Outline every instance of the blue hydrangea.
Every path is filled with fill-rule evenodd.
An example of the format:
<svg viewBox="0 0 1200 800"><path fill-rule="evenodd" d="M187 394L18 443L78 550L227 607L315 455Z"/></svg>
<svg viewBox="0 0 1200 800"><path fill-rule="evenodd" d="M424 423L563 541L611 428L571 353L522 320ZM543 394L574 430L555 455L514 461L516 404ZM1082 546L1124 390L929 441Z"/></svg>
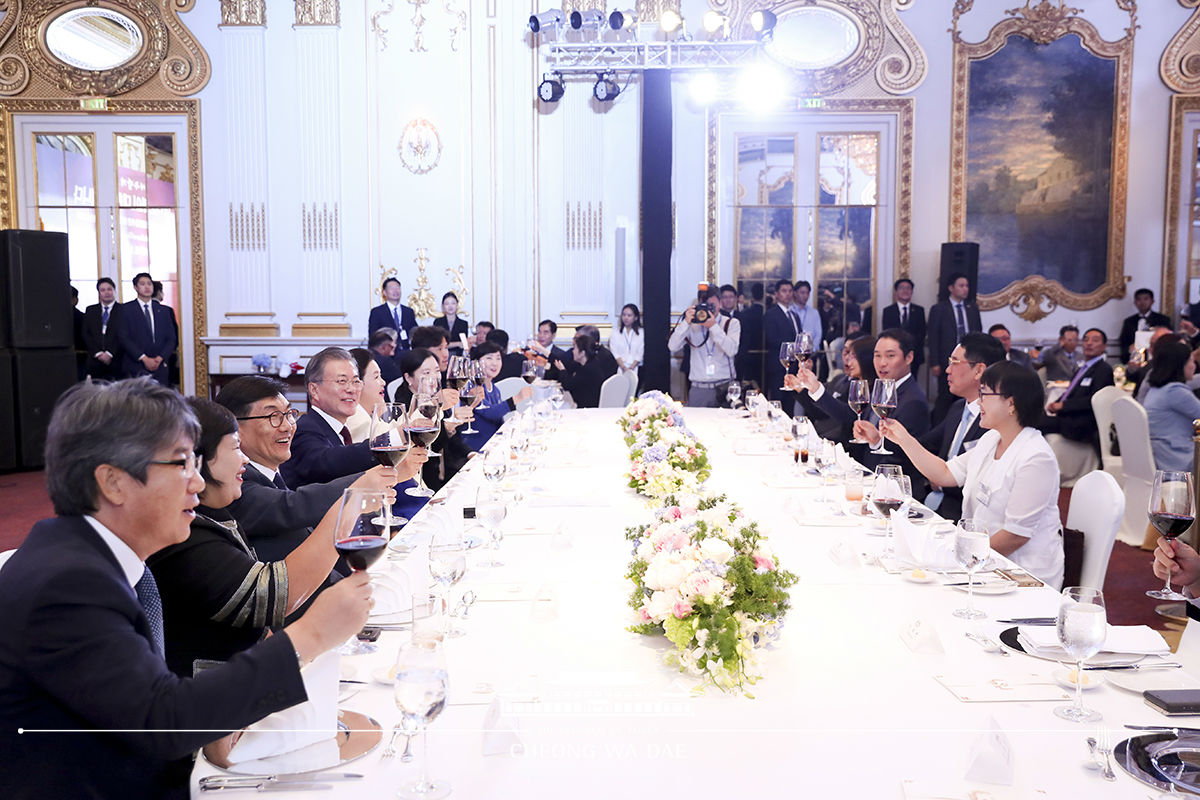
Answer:
<svg viewBox="0 0 1200 800"><path fill-rule="evenodd" d="M657 443L643 450L642 456L643 460L649 463L660 462L666 459L668 452L666 446L660 443Z"/></svg>

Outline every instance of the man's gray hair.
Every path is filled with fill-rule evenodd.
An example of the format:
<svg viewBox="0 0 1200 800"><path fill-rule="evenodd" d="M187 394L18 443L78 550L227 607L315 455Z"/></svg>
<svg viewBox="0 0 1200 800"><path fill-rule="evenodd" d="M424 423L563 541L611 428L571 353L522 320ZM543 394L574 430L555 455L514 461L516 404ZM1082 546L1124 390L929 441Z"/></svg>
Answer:
<svg viewBox="0 0 1200 800"><path fill-rule="evenodd" d="M329 347L320 351L311 358L305 369L307 383L324 381L326 366L331 362L339 360L350 362L354 366L357 374L357 367L353 357L347 350L339 347Z"/></svg>
<svg viewBox="0 0 1200 800"><path fill-rule="evenodd" d="M99 489L95 477L96 467L105 464L118 468L145 483L149 463L163 451L174 446L181 436L197 442L201 427L181 394L146 377L113 383L93 382L79 384L66 391L57 402L48 429L45 450L45 470L47 490L57 515L78 516L98 510Z"/></svg>

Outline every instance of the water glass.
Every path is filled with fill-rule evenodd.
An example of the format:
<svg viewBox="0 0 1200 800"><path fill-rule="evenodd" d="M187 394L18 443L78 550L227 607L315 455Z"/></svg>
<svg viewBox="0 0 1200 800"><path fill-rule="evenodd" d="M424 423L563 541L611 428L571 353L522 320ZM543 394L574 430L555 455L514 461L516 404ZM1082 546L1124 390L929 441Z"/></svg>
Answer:
<svg viewBox="0 0 1200 800"><path fill-rule="evenodd" d="M955 554L957 560L968 573L968 605L953 612L954 616L964 619L978 619L987 617L985 613L974 608L973 601L974 572L988 559L990 551L990 537L985 528L971 519L963 519L958 524L955 537Z"/></svg>
<svg viewBox="0 0 1200 800"><path fill-rule="evenodd" d="M1091 722L1101 719L1101 713L1085 708L1082 703L1083 666L1085 661L1098 653L1106 638L1107 624L1104 596L1100 590L1089 587L1068 587L1063 590L1061 603L1056 621L1058 638L1063 647L1076 662L1075 685L1075 704L1057 707L1053 711L1058 717L1075 722Z"/></svg>
<svg viewBox="0 0 1200 800"><path fill-rule="evenodd" d="M402 786L397 796L406 800L435 800L446 797L452 792L449 782L442 780L432 780L429 775L428 725L444 710L448 688L448 676L444 654L440 642L414 637L413 641L400 648L395 668L394 699L408 729L422 733L422 766L421 777Z"/></svg>

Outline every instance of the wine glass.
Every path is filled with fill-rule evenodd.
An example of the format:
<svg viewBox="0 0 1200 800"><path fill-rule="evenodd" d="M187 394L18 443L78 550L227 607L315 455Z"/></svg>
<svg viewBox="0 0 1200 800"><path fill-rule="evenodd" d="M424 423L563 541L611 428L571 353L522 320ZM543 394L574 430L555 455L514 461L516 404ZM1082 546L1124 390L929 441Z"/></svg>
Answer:
<svg viewBox="0 0 1200 800"><path fill-rule="evenodd" d="M476 497L476 518L485 528L489 534L488 557L486 561L480 562L479 566L491 568L503 566L503 562L499 561L496 557L503 536L501 525L506 515L505 498L503 492L496 488L488 486L483 486L478 489Z"/></svg>
<svg viewBox="0 0 1200 800"><path fill-rule="evenodd" d="M334 548L354 571L364 571L384 553L389 539L387 534L390 530L380 513L386 500L386 492L361 488L346 488L342 494L334 534ZM342 655L356 655L376 652L376 645L359 641L356 634L337 650Z"/></svg>
<svg viewBox="0 0 1200 800"><path fill-rule="evenodd" d="M807 465L809 458L809 427L806 417L798 416L791 420L790 427L794 463L798 465Z"/></svg>
<svg viewBox="0 0 1200 800"><path fill-rule="evenodd" d="M448 596L450 588L461 580L466 571L466 549L460 531L447 532L438 529L431 537L428 553L428 568L431 576L438 584L439 607L442 618L442 628L446 637L456 638L464 635L465 631L454 624L449 615L449 603Z"/></svg>
<svg viewBox="0 0 1200 800"><path fill-rule="evenodd" d="M1089 587L1069 587L1064 589L1056 623L1058 638L1064 649L1076 661L1075 704L1057 707L1053 711L1058 717L1075 722L1088 722L1100 720L1101 713L1083 707L1082 700L1083 667L1085 661L1095 655L1103 645L1107 632L1107 623L1104 597L1100 590Z"/></svg>
<svg viewBox="0 0 1200 800"><path fill-rule="evenodd" d="M726 398L730 408L734 409L740 400L741 394L741 387L740 382L733 380L728 384Z"/></svg>
<svg viewBox="0 0 1200 800"><path fill-rule="evenodd" d="M780 343L779 360L783 367L785 375L789 373L791 362L796 359L795 350L795 341ZM785 385L779 388L784 391L790 390Z"/></svg>
<svg viewBox="0 0 1200 800"><path fill-rule="evenodd" d="M879 378L874 382L870 401L871 407L880 420L887 419L895 410L897 406L897 397L896 382L892 379ZM886 450L886 440L881 438L881 448L873 452L879 455L893 455L892 451Z"/></svg>
<svg viewBox="0 0 1200 800"><path fill-rule="evenodd" d="M521 377L528 384L532 385L538 376L537 371L537 366L535 362L530 360L527 360L522 363L521 372Z"/></svg>
<svg viewBox="0 0 1200 800"><path fill-rule="evenodd" d="M497 442L484 453L482 460L482 474L490 485L500 485L506 474L510 458L508 449Z"/></svg>
<svg viewBox="0 0 1200 800"><path fill-rule="evenodd" d="M870 393L867 379L851 379L848 384L847 402L860 421L862 417L862 411L868 406L870 399ZM866 444L866 441L855 436L853 442L859 444Z"/></svg>
<svg viewBox="0 0 1200 800"><path fill-rule="evenodd" d="M1192 526L1195 516L1194 486L1191 471L1156 470L1148 506L1149 521L1165 539L1174 540ZM1183 601L1189 598L1171 589L1169 571L1164 588L1145 592L1150 598L1170 601Z"/></svg>
<svg viewBox="0 0 1200 800"><path fill-rule="evenodd" d="M954 610L952 615L964 619L978 619L987 617L985 613L974 608L973 601L974 576L976 569L988 559L990 551L990 536L984 527L973 519L965 518L958 523L955 536L955 557L968 573L968 602L967 607Z"/></svg>
<svg viewBox="0 0 1200 800"><path fill-rule="evenodd" d="M403 460L411 446L411 440L405 428L407 417L403 404L389 403L378 403L374 406L368 438L371 452L379 463L384 466L397 467ZM408 523L407 518L393 515L391 503L385 503L381 519L375 522L397 528Z"/></svg>
<svg viewBox="0 0 1200 800"><path fill-rule="evenodd" d="M408 415L405 428L411 439L412 444L428 449L438 437L441 431L442 411L436 394L418 394L414 395ZM430 497L434 495L424 483L422 471L418 471L416 475L417 485L406 490L407 495L419 497Z"/></svg>
<svg viewBox="0 0 1200 800"><path fill-rule="evenodd" d="M814 348L814 343L812 334L807 331L802 331L797 336L795 340L795 357L800 363L810 362Z"/></svg>
<svg viewBox="0 0 1200 800"><path fill-rule="evenodd" d="M432 781L429 776L428 725L444 710L448 686L447 668L441 644L436 640L414 637L414 641L401 646L396 662L394 688L395 703L403 716L406 729L418 731L422 734L422 771L420 779L407 783L401 787L398 796L407 800L434 800L448 796L452 790L450 784L443 780Z"/></svg>
<svg viewBox="0 0 1200 800"><path fill-rule="evenodd" d="M871 491L871 501L875 508L885 519L887 542L884 555L893 555L892 538L893 534L892 513L900 509L911 497L911 479L903 473L900 465L890 464L881 464L876 467L875 478Z"/></svg>
<svg viewBox="0 0 1200 800"><path fill-rule="evenodd" d="M556 414L559 415L565 402L565 397L561 385L555 383L550 392L548 398Z"/></svg>
<svg viewBox="0 0 1200 800"><path fill-rule="evenodd" d="M473 362L468 358L459 367L464 376L459 387L460 402L472 412L472 416L467 419L468 425L461 433L468 434L480 433L473 426L473 410L482 399L482 395L474 392L476 388L482 386L481 376L476 371L477 362Z"/></svg>

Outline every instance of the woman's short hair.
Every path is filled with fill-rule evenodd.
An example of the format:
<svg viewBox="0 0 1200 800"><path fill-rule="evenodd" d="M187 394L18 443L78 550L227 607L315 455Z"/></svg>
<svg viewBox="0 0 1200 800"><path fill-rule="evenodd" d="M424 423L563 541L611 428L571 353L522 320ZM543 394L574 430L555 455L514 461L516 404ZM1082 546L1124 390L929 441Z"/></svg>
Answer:
<svg viewBox="0 0 1200 800"><path fill-rule="evenodd" d="M858 337L852 341L852 348L856 361L858 362L862 379L874 381L877 377L873 362L876 341L875 337L868 334Z"/></svg>
<svg viewBox="0 0 1200 800"><path fill-rule="evenodd" d="M352 348L349 351L356 365L358 376L360 380L364 378L366 369L373 360L372 354L369 350L362 348Z"/></svg>
<svg viewBox="0 0 1200 800"><path fill-rule="evenodd" d="M469 354L471 359L477 360L487 355L494 354L499 354L503 355L503 350L497 345L489 341L485 341L472 347Z"/></svg>
<svg viewBox="0 0 1200 800"><path fill-rule="evenodd" d="M401 360L400 365L402 372L405 376L413 375L416 371L420 369L428 359L432 358L436 360L436 356L430 351L424 348L417 347L410 350L405 353Z"/></svg>
<svg viewBox="0 0 1200 800"><path fill-rule="evenodd" d="M186 400L200 425L200 434L194 444L194 450L202 459L200 474L208 485L218 487L223 484L213 478L210 472L210 462L215 456L220 443L225 437L238 432L238 424L233 414L225 407L207 399L193 397Z"/></svg>
<svg viewBox="0 0 1200 800"><path fill-rule="evenodd" d="M1042 417L1045 398L1044 389L1040 378L1034 371L1013 362L1001 361L988 367L981 376L981 385L1005 398L1013 400L1018 422L1024 427L1035 427Z"/></svg>
<svg viewBox="0 0 1200 800"><path fill-rule="evenodd" d="M1184 368L1193 355L1190 347L1174 336L1162 336L1153 346L1149 372L1146 380L1151 387L1159 387L1175 382L1185 382Z"/></svg>
<svg viewBox="0 0 1200 800"><path fill-rule="evenodd" d="M148 377L111 383L95 382L77 384L66 391L57 401L48 428L45 449L45 470L47 489L56 514L64 516L77 516L98 511L99 488L94 477L96 468L105 463L122 470L141 482L146 482L149 463L183 437L195 443L200 435L200 425L191 409L178 392L162 386Z"/></svg>

